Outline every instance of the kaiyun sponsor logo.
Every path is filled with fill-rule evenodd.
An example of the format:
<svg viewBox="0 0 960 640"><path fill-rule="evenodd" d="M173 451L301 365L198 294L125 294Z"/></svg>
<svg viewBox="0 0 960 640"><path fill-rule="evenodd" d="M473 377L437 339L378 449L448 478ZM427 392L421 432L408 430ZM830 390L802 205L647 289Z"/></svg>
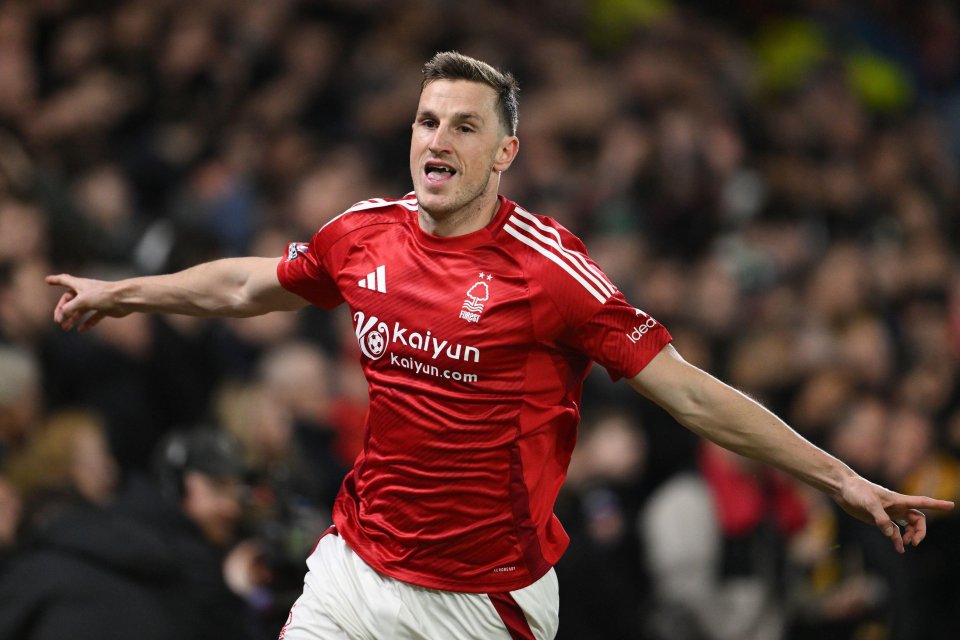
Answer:
<svg viewBox="0 0 960 640"><path fill-rule="evenodd" d="M398 344L426 354L434 361L443 355L453 360L469 362L480 362L480 350L476 347L439 339L429 330L425 332L416 331L403 326L398 322L394 322L392 327L374 315L367 316L363 311L356 311L353 316L358 343L363 354L372 359L379 360L387 351L390 344Z"/></svg>

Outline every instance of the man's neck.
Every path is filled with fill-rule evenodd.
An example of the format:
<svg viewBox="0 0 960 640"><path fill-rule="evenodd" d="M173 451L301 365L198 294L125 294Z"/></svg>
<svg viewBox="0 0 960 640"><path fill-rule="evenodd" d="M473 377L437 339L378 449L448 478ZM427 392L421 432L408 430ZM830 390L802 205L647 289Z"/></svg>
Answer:
<svg viewBox="0 0 960 640"><path fill-rule="evenodd" d="M443 237L452 237L465 235L481 229L487 226L495 216L500 204L496 191L491 195L481 198L462 209L439 219L433 216L421 207L418 211L418 219L420 227L423 231L432 235Z"/></svg>

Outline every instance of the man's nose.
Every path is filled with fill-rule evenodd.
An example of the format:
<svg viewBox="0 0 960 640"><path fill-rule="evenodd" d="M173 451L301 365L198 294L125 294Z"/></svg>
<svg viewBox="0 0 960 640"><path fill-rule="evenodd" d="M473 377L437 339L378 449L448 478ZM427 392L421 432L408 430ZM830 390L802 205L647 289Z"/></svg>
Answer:
<svg viewBox="0 0 960 640"><path fill-rule="evenodd" d="M431 152L437 152L449 150L449 130L445 125L440 125L434 130L428 146Z"/></svg>

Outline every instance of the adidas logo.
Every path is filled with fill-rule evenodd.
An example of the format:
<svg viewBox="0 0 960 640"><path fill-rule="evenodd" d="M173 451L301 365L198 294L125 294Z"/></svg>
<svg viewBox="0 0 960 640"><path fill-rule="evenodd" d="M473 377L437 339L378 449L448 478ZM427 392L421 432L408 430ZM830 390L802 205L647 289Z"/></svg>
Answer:
<svg viewBox="0 0 960 640"><path fill-rule="evenodd" d="M385 265L380 265L374 271L367 274L365 278L360 279L358 282L359 287L379 292L384 294L387 292L386 288Z"/></svg>

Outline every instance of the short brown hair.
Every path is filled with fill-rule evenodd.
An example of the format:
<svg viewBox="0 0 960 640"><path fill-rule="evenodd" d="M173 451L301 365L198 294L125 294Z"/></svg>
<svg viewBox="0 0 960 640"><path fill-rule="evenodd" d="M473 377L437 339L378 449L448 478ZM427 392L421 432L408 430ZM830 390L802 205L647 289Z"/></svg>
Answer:
<svg viewBox="0 0 960 640"><path fill-rule="evenodd" d="M465 80L481 83L491 87L497 93L498 99L497 103L498 113L504 127L511 135L516 135L518 124L518 100L519 84L512 74L501 71L486 63L455 51L437 52L422 68L423 78L420 91L435 80Z"/></svg>

